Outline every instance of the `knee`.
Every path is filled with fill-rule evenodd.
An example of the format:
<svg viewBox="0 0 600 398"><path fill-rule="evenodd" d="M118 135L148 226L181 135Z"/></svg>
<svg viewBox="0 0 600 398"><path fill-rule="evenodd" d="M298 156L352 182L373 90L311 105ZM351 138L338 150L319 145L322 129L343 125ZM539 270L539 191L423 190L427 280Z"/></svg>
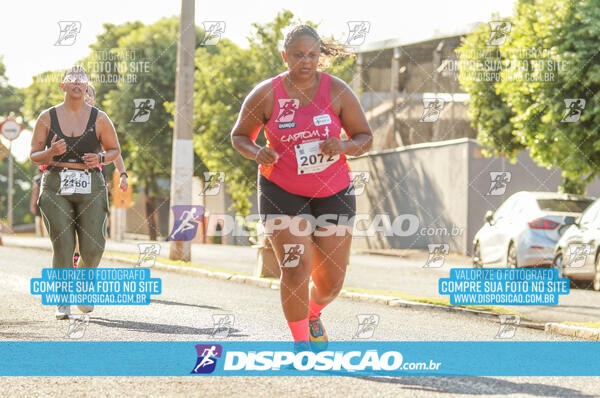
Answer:
<svg viewBox="0 0 600 398"><path fill-rule="evenodd" d="M83 262L82 265L84 267L97 267L99 264L103 254L104 248L97 245L84 245L81 241L79 249L81 258Z"/></svg>
<svg viewBox="0 0 600 398"><path fill-rule="evenodd" d="M323 298L332 299L336 298L342 290L343 286L344 279L337 277L333 277L329 278L321 278L314 280L315 285L323 297Z"/></svg>
<svg viewBox="0 0 600 398"><path fill-rule="evenodd" d="M281 283L288 287L292 288L296 288L309 281L310 275L306 270L307 267L303 264L299 264L298 267L292 268L281 268Z"/></svg>

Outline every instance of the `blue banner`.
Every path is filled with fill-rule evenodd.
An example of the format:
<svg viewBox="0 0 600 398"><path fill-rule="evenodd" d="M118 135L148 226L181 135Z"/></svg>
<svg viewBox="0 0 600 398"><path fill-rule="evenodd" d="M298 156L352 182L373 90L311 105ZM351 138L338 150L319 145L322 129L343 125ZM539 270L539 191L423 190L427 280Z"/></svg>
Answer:
<svg viewBox="0 0 600 398"><path fill-rule="evenodd" d="M569 278L560 278L556 268L546 269L517 269L495 268L476 269L472 268L452 268L450 272L450 278L440 278L438 284L439 294L450 296L450 304L455 305L558 305L560 295L570 294Z"/></svg>
<svg viewBox="0 0 600 398"><path fill-rule="evenodd" d="M41 278L30 278L30 294L42 296L42 305L150 305L151 295L161 294L162 288L161 278L151 278L150 268L43 268Z"/></svg>
<svg viewBox="0 0 600 398"><path fill-rule="evenodd" d="M596 342L459 342L453 341L431 342L330 342L326 351L318 352L305 351L295 352L291 342L211 341L203 342L0 342L0 376L252 376L329 376L338 375L420 376L600 376L600 345Z"/></svg>

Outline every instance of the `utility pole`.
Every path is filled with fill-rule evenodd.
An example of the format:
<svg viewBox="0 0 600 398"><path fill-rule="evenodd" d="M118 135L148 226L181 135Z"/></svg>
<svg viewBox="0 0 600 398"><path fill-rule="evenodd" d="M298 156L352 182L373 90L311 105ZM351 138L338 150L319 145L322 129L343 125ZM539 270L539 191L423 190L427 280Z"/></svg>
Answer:
<svg viewBox="0 0 600 398"><path fill-rule="evenodd" d="M170 200L170 205L192 205L193 152L193 86L194 78L195 28L194 17L195 7L194 0L182 0L179 30L179 38L177 60L175 99L176 112L174 122ZM191 243L187 241L170 241L170 259L187 261L191 261ZM170 212L169 231L172 230L175 220L172 212Z"/></svg>

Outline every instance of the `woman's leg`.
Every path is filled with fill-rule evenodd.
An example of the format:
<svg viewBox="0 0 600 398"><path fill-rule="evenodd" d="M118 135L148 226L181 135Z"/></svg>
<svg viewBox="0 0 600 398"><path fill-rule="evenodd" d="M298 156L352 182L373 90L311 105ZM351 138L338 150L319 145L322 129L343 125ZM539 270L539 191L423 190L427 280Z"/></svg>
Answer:
<svg viewBox="0 0 600 398"><path fill-rule="evenodd" d="M271 229L267 221L266 231L271 234L270 238L272 246L281 268L280 289L281 299L284 315L290 327L295 341L308 341L308 304L310 271L312 267L313 251L311 233L298 234L295 227L288 227L295 224L303 230L310 227L308 221L300 217L280 216L277 220L289 226L281 228L281 224Z"/></svg>
<svg viewBox="0 0 600 398"><path fill-rule="evenodd" d="M77 218L77 232L79 244L79 252L81 257L78 264L79 268L94 268L98 266L105 248L106 236L106 227L108 211L108 201L106 187L101 173L95 172L91 173L92 186L91 193L80 196L81 200L77 204L76 208Z"/></svg>
<svg viewBox="0 0 600 398"><path fill-rule="evenodd" d="M56 268L72 268L73 264L73 255L75 244L75 214L74 207L68 196L61 195L58 193L60 186L60 176L58 171L46 171L42 183L42 189L38 201L42 214L53 248L53 261L52 266Z"/></svg>

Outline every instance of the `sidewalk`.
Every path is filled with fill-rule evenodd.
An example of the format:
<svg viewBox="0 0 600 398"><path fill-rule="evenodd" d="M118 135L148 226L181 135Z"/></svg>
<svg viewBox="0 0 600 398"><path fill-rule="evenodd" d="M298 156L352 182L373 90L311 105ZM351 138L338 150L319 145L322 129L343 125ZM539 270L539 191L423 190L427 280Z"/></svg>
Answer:
<svg viewBox="0 0 600 398"><path fill-rule="evenodd" d="M345 290L374 295L400 297L405 300L431 304L442 304L447 301L447 296L438 295L438 278L447 277L451 267L470 267L470 258L459 255L450 255L442 268L424 268L428 253L420 250L400 251L383 251L387 255L361 254L365 251L356 250L352 254L344 286ZM549 322L600 322L600 293L583 289L572 289L569 295L560 297L560 306L523 306L487 307L497 312L504 313L508 312L519 313L523 319L542 324ZM245 275L254 275L257 261L257 249L251 247L203 244L192 244L192 264L229 273L235 273ZM46 238L12 235L4 235L4 245L26 247L50 250L50 241ZM124 254L135 260L139 254L138 245L144 241L126 241L118 242L108 240L106 248L105 256ZM169 254L169 242L155 242L160 244L161 248L159 257L167 259Z"/></svg>

